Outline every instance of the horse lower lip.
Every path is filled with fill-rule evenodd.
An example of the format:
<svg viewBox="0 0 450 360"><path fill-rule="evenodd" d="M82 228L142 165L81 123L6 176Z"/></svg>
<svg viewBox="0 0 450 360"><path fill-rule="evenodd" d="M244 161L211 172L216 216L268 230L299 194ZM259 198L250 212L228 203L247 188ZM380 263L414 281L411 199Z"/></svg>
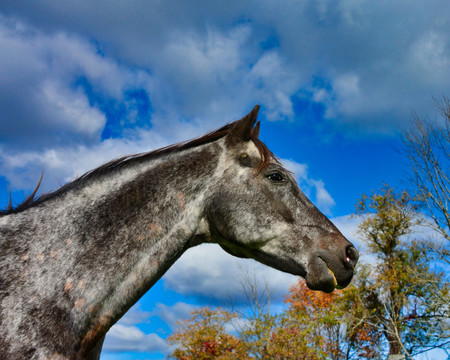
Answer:
<svg viewBox="0 0 450 360"><path fill-rule="evenodd" d="M327 267L327 268L329 272L332 276L334 281L334 286L337 287L338 285L338 283L335 275L331 269Z"/></svg>
<svg viewBox="0 0 450 360"><path fill-rule="evenodd" d="M329 268L326 261L322 256L312 258L308 266L308 273L306 277L306 282L309 288L313 290L320 290L324 292L329 293L333 292L339 285L337 278L333 271Z"/></svg>

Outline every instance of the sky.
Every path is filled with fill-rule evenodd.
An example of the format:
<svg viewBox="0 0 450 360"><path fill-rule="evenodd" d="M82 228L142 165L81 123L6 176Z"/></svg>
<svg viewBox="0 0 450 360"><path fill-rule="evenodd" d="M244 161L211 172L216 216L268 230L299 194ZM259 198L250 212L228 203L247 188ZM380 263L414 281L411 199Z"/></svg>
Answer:
<svg viewBox="0 0 450 360"><path fill-rule="evenodd" d="M44 177L40 191L48 192L117 156L146 151L199 136L245 115L256 105L260 103L261 139L296 175L301 188L320 209L362 250L365 246L355 234L357 218L349 218L360 195L380 188L384 182L401 189L407 186L407 160L401 153L401 133L410 125L414 115L430 119L438 118L435 100L450 95L450 3L446 0L364 1L360 0L214 1L101 0L33 1L1 0L0 9L0 207L5 208L9 202L8 187L16 204L33 191L43 170ZM170 350L164 339L174 330L176 321L187 317L195 306L236 304L243 306L242 274L249 274L262 284L268 283L275 308L282 308L283 297L296 278L248 260L233 258L215 245L204 245L186 252L163 277L108 333L101 359L162 359Z"/></svg>

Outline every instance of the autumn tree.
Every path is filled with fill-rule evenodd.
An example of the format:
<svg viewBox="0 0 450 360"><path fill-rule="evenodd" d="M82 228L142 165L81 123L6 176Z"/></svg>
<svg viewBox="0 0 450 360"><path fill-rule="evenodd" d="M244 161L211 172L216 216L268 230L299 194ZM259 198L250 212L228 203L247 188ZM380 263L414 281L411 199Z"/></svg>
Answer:
<svg viewBox="0 0 450 360"><path fill-rule="evenodd" d="M369 248L373 256L370 275L366 280L366 287L358 290L363 303L372 315L363 321L373 328L377 328L388 343L388 355L404 355L410 358L413 354L429 348L442 346L445 342L441 335L449 330L443 313L449 310L432 306L434 298L434 286L438 286L442 293L448 293L448 285L443 282L443 274L434 271L427 257L427 248L424 241L411 239L413 229L420 221L412 200L407 192L397 193L386 184L380 191L369 196L363 195L357 205L357 213L365 216L359 227L359 232Z"/></svg>
<svg viewBox="0 0 450 360"><path fill-rule="evenodd" d="M302 279L299 284L291 288L290 296L286 299L289 309L281 313L276 314L270 313L270 290L266 282L265 286L261 286L261 282L256 279L254 275L244 272L241 278L241 283L248 307L246 312L240 314L245 320L239 330L239 338L245 343L249 353L249 358L265 360L307 360L326 359L327 348L323 346L326 335L316 330L325 322L321 319L318 323L314 323L314 319L310 318L308 312L296 311L295 307L296 301L293 297L304 295L304 300L308 299L322 313L316 318L325 318L330 310L321 295L327 297L325 293L308 290Z"/></svg>
<svg viewBox="0 0 450 360"><path fill-rule="evenodd" d="M310 335L310 327L303 327L292 317L292 313L286 311L280 314L271 314L266 301L259 302L261 291L256 288L255 282L249 283L247 282L244 287L244 291L251 302L249 302L249 311L241 316L246 320L239 330L239 337L244 341L249 352L249 358L253 359L268 360L310 360L325 359L324 354L321 348L314 345L322 341L313 339L314 335Z"/></svg>
<svg viewBox="0 0 450 360"><path fill-rule="evenodd" d="M381 332L370 320L374 316L373 307L368 306L371 299L366 296L371 285L367 281L369 274L367 267L359 267L356 277L348 287L329 294L308 289L303 280L299 279L298 283L292 286L286 301L288 308L282 315L281 330L273 340L276 344L280 339L286 343L289 336L294 334L302 340L295 350L285 345L285 352L289 350L290 354L295 356L282 358L286 359L300 359L302 354L309 355L304 359L329 359L334 360L367 359L380 359L382 352Z"/></svg>
<svg viewBox="0 0 450 360"><path fill-rule="evenodd" d="M178 323L179 327L177 331L166 340L171 344L176 345L176 348L171 355L171 358L179 360L209 360L216 359L220 360L230 359L243 360L248 358L246 349L243 343L234 335L228 332L226 326L236 319L237 315L226 310L222 309L212 309L208 307L203 307L193 311L191 318Z"/></svg>
<svg viewBox="0 0 450 360"><path fill-rule="evenodd" d="M326 359L328 354L329 358L334 360L343 358L342 340L343 338L343 329L341 322L344 314L344 310L340 301L339 301L342 296L342 291L336 291L330 294L310 291L301 279L297 284L291 287L289 297L287 297L286 302L289 306L287 313L287 325L291 332L295 329L307 341L305 341L309 348L321 350L316 356L320 358Z"/></svg>
<svg viewBox="0 0 450 360"><path fill-rule="evenodd" d="M181 323L177 332L168 339L176 347L171 358L187 360L202 359L250 359L273 360L310 360L373 359L378 358L379 332L361 319L367 320L370 315L361 300L355 285L329 294L309 290L301 278L298 283L292 286L285 302L288 307L283 313L271 314L263 295L264 290L258 289L254 282L247 282L245 291L251 303L247 312L229 312L222 309L203 308L194 311L191 318ZM233 326L228 326L234 322Z"/></svg>

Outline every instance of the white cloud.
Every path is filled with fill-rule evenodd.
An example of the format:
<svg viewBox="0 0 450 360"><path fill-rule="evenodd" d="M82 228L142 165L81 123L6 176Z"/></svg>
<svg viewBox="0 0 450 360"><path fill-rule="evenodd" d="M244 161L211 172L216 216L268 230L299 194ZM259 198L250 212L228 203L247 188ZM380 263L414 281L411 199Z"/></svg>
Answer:
<svg viewBox="0 0 450 360"><path fill-rule="evenodd" d="M222 110L224 104L231 105L231 99L237 95L230 92L234 90L239 91L242 85L239 83L243 65L242 52L249 33L249 27L243 26L232 29L228 33L223 33L211 28L207 29L205 33L198 33L194 31L173 34L170 39L160 51L160 55L151 66L161 81L170 93L168 98L160 99L156 98L156 106L161 108L168 107L167 100L177 107L185 117L202 116L217 112L217 110ZM233 106L239 105L239 101Z"/></svg>
<svg viewBox="0 0 450 360"><path fill-rule="evenodd" d="M149 151L169 144L168 140L163 138L152 130L145 132L140 132L139 137L133 141L126 139L108 139L94 145L79 145L71 147L56 147L39 151L27 151L11 153L0 147L0 164L2 168L2 175L8 178L13 188L18 189L29 189L35 186L43 170L45 175L43 181L41 191L45 192L51 189L57 189L63 184L112 159L124 155Z"/></svg>
<svg viewBox="0 0 450 360"><path fill-rule="evenodd" d="M308 170L308 166L305 164L301 164L292 160L282 159L280 160L288 170L295 174L300 187L302 190L319 209L326 214L329 215L331 214L331 210L335 205L335 201L329 193L325 188L325 183L321 180L317 180L309 177Z"/></svg>
<svg viewBox="0 0 450 360"><path fill-rule="evenodd" d="M248 76L248 81L252 86L249 90L254 93L254 97L266 107L266 117L270 120L280 120L292 118L294 114L293 105L291 97L298 91L301 85L300 78L297 70L290 67L285 63L279 51L271 50L261 56L252 68Z"/></svg>
<svg viewBox="0 0 450 360"><path fill-rule="evenodd" d="M155 315L162 319L172 330L177 328L177 322L181 320L186 319L190 317L192 312L196 307L196 306L182 302L178 302L171 306L168 306L161 303L157 303L152 315Z"/></svg>
<svg viewBox="0 0 450 360"><path fill-rule="evenodd" d="M308 166L306 164L302 164L292 160L284 159L280 159L280 160L287 170L291 171L296 176L296 180L304 180L308 179L308 173L307 175L308 170Z"/></svg>
<svg viewBox="0 0 450 360"><path fill-rule="evenodd" d="M349 98L358 96L360 91L359 86L359 79L357 75L353 74L344 74L337 76L334 80L334 85L333 87L342 98Z"/></svg>
<svg viewBox="0 0 450 360"><path fill-rule="evenodd" d="M325 188L325 183L321 180L310 180L315 189L315 200L319 209L321 209L324 213L329 214L331 213L331 208L336 205L334 200Z"/></svg>
<svg viewBox="0 0 450 360"><path fill-rule="evenodd" d="M13 149L19 147L38 148L81 143L92 143L98 141L106 121L106 115L89 96L86 90L77 82L83 78L90 84L92 93L109 100L122 101L127 90L145 87L151 88L151 78L146 71L138 70L120 65L117 61L100 55L96 47L82 36L68 35L62 32L46 34L39 30L16 20L10 20L0 15L0 52L8 55L0 59L0 135L3 143L8 143Z"/></svg>
<svg viewBox="0 0 450 360"><path fill-rule="evenodd" d="M152 316L152 312L147 311L143 311L141 308L140 303L136 303L135 305L131 307L119 321L118 324L125 325L123 326L128 326L138 324L144 322L145 322Z"/></svg>
<svg viewBox="0 0 450 360"><path fill-rule="evenodd" d="M108 353L129 352L127 351L140 352L161 352L166 354L170 352L170 347L159 335L152 333L146 333L134 325L136 325L150 322L150 318L157 316L162 320L173 330L177 328L176 322L189 317L195 306L181 302L176 303L172 306L167 306L158 302L152 311L145 311L141 309L140 301L138 302L108 331L102 351Z"/></svg>
<svg viewBox="0 0 450 360"><path fill-rule="evenodd" d="M123 352L127 351L148 352L168 352L168 346L164 340L157 335L152 333L148 334L145 333L135 326L127 326L117 323L108 332L103 345L102 351L109 352Z"/></svg>
<svg viewBox="0 0 450 360"><path fill-rule="evenodd" d="M46 112L50 115L48 120L52 121L65 122L64 127L68 130L76 133L90 135L98 135L103 128L106 122L106 118L104 114L96 108L90 106L86 95L79 89L74 91L70 90L61 84L51 81L44 81L41 86L42 97L40 103L47 106ZM59 124L48 124L57 126Z"/></svg>
<svg viewBox="0 0 450 360"><path fill-rule="evenodd" d="M113 70L119 66L108 57L114 57L131 68L149 69L155 80L147 87L152 89L157 111L176 108L185 117L190 118L220 110L228 109L229 114L241 113L243 108L256 100L266 104L268 117L276 120L293 115L292 99L299 91L313 88L313 79L319 77L332 86L324 106L331 109L326 113L344 123L373 125L358 128L384 132L408 120L413 109L428 114L435 109L429 94L439 96L448 90L449 65L449 26L446 16L450 5L444 0L436 0L433 6L422 2L401 1L387 5L376 2L363 5L358 1L337 2L327 1L315 1L275 3L250 0L227 2L226 6L218 2L204 3L175 1L170 4L138 1L129 7L115 6L102 1L96 9L84 1L57 3L38 1L25 8L12 1L6 1L3 7L16 18L23 18L47 33L80 34L70 38L74 44L87 33L105 54L100 63L96 54L76 51L77 46L63 48L68 55L64 60L74 58L90 79L106 85L104 89L120 94L122 72ZM316 89L316 100L323 97L325 89ZM406 26L398 26L399 20L407 16ZM264 48L271 41L275 44ZM350 133L354 127L346 127Z"/></svg>
<svg viewBox="0 0 450 360"><path fill-rule="evenodd" d="M328 101L327 116L331 118L336 116L340 113L352 114L359 107L355 106L360 100L360 96L359 77L353 73L349 74L340 74L334 78L332 86L336 96L335 102Z"/></svg>
<svg viewBox="0 0 450 360"><path fill-rule="evenodd" d="M161 49L160 56L148 63L163 90L163 97L156 93L153 98L156 109L165 109L174 107L185 117L196 121L220 124L224 121L223 114L240 115L252 105L259 103L264 106L266 117L272 121L293 117L293 105L290 96L299 90L298 76L294 70L285 64L281 55L277 50L262 52L249 41L255 36L253 27L246 25L235 25L224 31L211 25L201 32L194 28L189 31L172 31L167 42ZM221 115L219 123L214 120ZM233 115L224 117L233 120Z"/></svg>
<svg viewBox="0 0 450 360"><path fill-rule="evenodd" d="M168 288L180 294L194 296L215 301L221 304L233 302L241 303L246 301L242 286L243 272L254 274L255 279L259 281L259 286L264 287L266 282L274 301L280 301L288 291L290 285L296 281L296 277L271 268L249 259L239 259L228 254L215 244L205 244L188 250L169 270L163 277L164 283Z"/></svg>
<svg viewBox="0 0 450 360"><path fill-rule="evenodd" d="M409 65L413 68L420 69L422 80L432 84L438 82L444 76L448 76L450 67L450 46L448 43L448 34L444 34L431 31L418 38L410 47L410 61Z"/></svg>
<svg viewBox="0 0 450 360"><path fill-rule="evenodd" d="M332 218L330 219L348 240L355 244L360 244L359 236L357 233L358 224L362 221L361 217L354 215L346 215Z"/></svg>

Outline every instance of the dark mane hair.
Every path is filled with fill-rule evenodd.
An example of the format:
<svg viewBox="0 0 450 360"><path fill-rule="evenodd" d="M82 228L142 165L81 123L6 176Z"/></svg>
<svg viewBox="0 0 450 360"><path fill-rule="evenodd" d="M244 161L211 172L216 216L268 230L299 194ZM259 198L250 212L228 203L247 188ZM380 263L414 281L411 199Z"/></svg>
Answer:
<svg viewBox="0 0 450 360"><path fill-rule="evenodd" d="M43 172L35 189L30 196L27 196L25 200L15 207L12 206L11 193L8 208L0 211L0 217L5 215L18 213L41 203L52 198L57 197L71 189L75 188L83 184L88 180L94 179L118 170L131 163L138 163L170 153L176 152L188 149L213 142L222 138L227 135L237 122L232 122L214 131L208 133L201 137L167 146L153 151L123 156L102 165L69 182L54 192L47 193L35 198L35 195L39 188L43 177ZM264 143L256 137L252 137L248 140L252 140L260 153L261 159L257 171L261 171L269 164L271 157L274 156Z"/></svg>

